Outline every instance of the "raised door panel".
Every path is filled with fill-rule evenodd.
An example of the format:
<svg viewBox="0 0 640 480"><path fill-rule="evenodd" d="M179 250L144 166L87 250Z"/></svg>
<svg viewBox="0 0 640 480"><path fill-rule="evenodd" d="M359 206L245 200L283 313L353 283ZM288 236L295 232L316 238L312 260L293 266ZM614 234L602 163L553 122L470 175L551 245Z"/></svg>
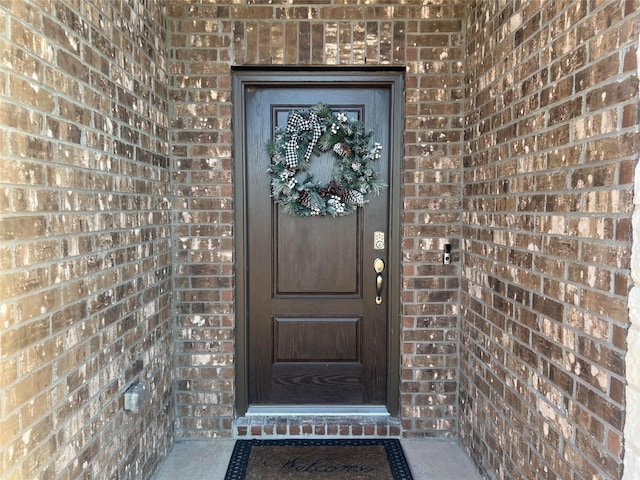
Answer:
<svg viewBox="0 0 640 480"><path fill-rule="evenodd" d="M360 228L360 215L355 215L334 218L330 217L306 218L302 220L276 210L274 230L277 236L275 254L273 258L276 278L274 295L354 295L360 295L360 267L362 242Z"/></svg>

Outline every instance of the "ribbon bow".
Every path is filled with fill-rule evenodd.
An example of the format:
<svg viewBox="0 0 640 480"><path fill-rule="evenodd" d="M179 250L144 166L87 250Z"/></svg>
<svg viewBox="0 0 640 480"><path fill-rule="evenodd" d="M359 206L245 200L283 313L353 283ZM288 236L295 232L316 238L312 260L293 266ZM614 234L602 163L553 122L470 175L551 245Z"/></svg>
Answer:
<svg viewBox="0 0 640 480"><path fill-rule="evenodd" d="M322 127L315 112L310 112L309 119L305 119L300 113L294 111L289 114L287 125L287 132L291 134L291 139L286 143L285 162L289 169L296 169L298 165L298 142L299 132L304 131L312 131L312 137L308 143L306 151L304 155L305 161L309 161L314 148L318 140L322 134Z"/></svg>

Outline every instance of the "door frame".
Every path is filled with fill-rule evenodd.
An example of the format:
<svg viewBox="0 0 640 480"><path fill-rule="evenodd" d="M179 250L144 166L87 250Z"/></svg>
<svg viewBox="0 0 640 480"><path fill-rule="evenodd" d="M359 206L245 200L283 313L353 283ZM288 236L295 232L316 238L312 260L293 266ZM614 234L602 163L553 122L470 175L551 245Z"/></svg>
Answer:
<svg viewBox="0 0 640 480"><path fill-rule="evenodd" d="M389 236L387 243L389 265L387 314L388 318L386 407L391 415L398 416L400 395L399 387L400 382L401 272L402 165L404 122L404 66L371 66L347 67L318 65L314 66L232 66L232 115L234 183L235 315L236 324L235 349L236 416L244 416L248 408L248 315L247 262L246 159L244 144L245 132L245 97L247 87L292 86L330 86L381 87L389 89L391 106L390 118L389 201Z"/></svg>

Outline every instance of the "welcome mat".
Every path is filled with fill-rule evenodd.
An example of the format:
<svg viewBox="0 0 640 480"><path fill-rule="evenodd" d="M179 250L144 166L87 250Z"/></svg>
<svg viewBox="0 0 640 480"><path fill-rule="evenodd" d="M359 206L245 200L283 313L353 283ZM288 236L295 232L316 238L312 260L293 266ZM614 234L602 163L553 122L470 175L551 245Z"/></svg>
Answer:
<svg viewBox="0 0 640 480"><path fill-rule="evenodd" d="M224 480L413 480L399 440L395 439L302 439L262 440L237 440Z"/></svg>

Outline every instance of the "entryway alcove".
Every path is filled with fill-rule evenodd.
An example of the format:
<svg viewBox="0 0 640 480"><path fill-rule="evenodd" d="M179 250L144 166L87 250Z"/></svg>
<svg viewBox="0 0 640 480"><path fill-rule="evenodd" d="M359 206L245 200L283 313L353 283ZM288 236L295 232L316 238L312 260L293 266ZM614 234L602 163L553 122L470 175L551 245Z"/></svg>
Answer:
<svg viewBox="0 0 640 480"><path fill-rule="evenodd" d="M383 364L371 362L386 398L362 395L355 403L387 409L366 425L350 416L345 434L444 439L457 442L486 478L632 478L639 455L635 400L638 391L635 271L631 262L633 191L638 145L638 1L490 1L254 3L128 1L28 1L0 6L2 53L0 60L1 163L0 295L0 475L19 478L149 478L172 447L193 439L276 434L293 424L244 415L251 402L244 362L252 347L245 332L244 230L253 223L239 215L243 176L238 147L259 155L264 139L264 116L241 131L233 74L275 70L318 73L313 99L290 100L294 106L330 99L334 87L325 78L338 72L390 72L402 79L401 103L392 94L392 132L383 148L392 148L390 212L382 229L392 246L381 304L390 309ZM135 383L146 384L148 396L139 413L124 410L123 394ZM362 313L337 312L331 327L342 334L360 332ZM343 429L319 415L311 422L293 422L303 436ZM351 277L367 296L375 286L374 258L363 257L362 276ZM295 318L276 312L279 338L302 338ZM337 364L361 354L358 342L330 345ZM367 116L369 99L353 99L348 115L360 115L380 133L386 128ZM451 245L452 264L442 264L445 245ZM310 349L277 350L283 359ZM369 250L371 232L362 230L362 245Z"/></svg>

